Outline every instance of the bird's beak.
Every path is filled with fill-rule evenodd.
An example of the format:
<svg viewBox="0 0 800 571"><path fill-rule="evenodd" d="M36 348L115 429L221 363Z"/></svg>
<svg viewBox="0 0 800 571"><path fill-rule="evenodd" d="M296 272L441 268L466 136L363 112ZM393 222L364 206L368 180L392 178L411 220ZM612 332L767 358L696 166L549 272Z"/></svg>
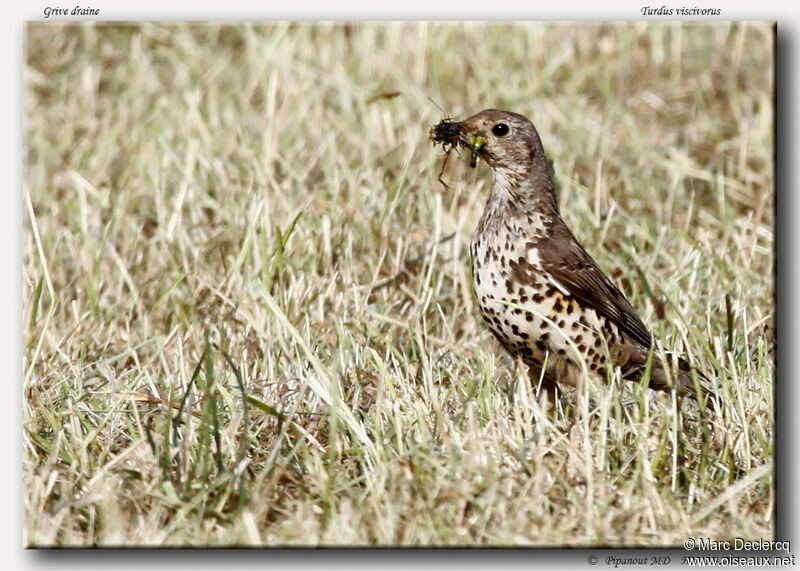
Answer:
<svg viewBox="0 0 800 571"><path fill-rule="evenodd" d="M457 124L459 127L459 144L461 147L468 148L474 153L479 152L487 140L483 136L475 135L467 126L465 121Z"/></svg>

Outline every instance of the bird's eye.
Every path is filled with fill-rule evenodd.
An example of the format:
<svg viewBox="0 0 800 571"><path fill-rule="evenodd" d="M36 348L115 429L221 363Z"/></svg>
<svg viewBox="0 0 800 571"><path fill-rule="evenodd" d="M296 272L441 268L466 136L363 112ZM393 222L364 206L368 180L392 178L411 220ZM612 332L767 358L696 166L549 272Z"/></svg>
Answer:
<svg viewBox="0 0 800 571"><path fill-rule="evenodd" d="M509 132L509 128L507 124L503 123L499 123L492 127L492 133L496 136L501 137L505 135Z"/></svg>

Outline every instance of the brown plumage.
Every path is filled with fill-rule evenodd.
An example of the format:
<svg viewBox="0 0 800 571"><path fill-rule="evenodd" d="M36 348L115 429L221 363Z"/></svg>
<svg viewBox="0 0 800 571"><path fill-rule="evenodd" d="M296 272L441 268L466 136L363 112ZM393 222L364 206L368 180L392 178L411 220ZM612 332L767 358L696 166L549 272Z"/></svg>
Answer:
<svg viewBox="0 0 800 571"><path fill-rule="evenodd" d="M651 366L649 387L661 390L675 389L679 396L697 396L691 367L680 357L669 355L666 364L656 353L651 356L654 340L633 307L576 239L561 217L541 140L532 123L522 115L489 108L461 122L446 120L431 128L430 139L442 144L448 153L455 147L468 148L492 168L491 193L471 244L474 289L480 311L491 332L512 355L521 357L530 369L532 379L548 390L555 390L560 383L579 387L587 373L605 380L614 367L619 369L624 380L640 381L650 358ZM708 380L697 371L698 379L706 386Z"/></svg>

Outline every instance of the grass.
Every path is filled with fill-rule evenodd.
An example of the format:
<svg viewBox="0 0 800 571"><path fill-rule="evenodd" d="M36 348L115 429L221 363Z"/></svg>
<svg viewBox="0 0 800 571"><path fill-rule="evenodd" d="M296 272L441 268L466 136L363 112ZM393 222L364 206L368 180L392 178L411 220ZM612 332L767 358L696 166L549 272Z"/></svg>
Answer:
<svg viewBox="0 0 800 571"><path fill-rule="evenodd" d="M773 28L767 24L454 24L84 25L31 23L26 27L24 79L24 540L27 545L681 545L685 537L774 537ZM437 183L442 156L426 139L428 128L443 117L432 101L457 118L491 106L522 112L535 122L554 166L564 218L666 346L680 350L716 381L724 411L705 422L694 409L679 415L671 398L631 385L576 395L550 415L540 408L524 372L505 356L479 321L469 282L468 244L488 195L489 172L452 157L443 175L451 191Z"/></svg>

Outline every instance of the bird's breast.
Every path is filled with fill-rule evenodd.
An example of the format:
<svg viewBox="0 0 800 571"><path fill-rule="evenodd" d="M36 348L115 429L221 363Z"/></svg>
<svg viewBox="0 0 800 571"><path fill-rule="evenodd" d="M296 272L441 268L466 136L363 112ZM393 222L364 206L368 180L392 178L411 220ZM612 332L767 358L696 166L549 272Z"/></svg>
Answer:
<svg viewBox="0 0 800 571"><path fill-rule="evenodd" d="M495 336L510 352L530 361L542 362L547 354L550 362L567 362L574 366L582 358L602 352L595 332L600 326L600 320L594 311L587 311L578 300L563 292L542 267L537 242L511 232L484 228L474 236L471 246L473 274L473 286L477 303L484 321Z"/></svg>

